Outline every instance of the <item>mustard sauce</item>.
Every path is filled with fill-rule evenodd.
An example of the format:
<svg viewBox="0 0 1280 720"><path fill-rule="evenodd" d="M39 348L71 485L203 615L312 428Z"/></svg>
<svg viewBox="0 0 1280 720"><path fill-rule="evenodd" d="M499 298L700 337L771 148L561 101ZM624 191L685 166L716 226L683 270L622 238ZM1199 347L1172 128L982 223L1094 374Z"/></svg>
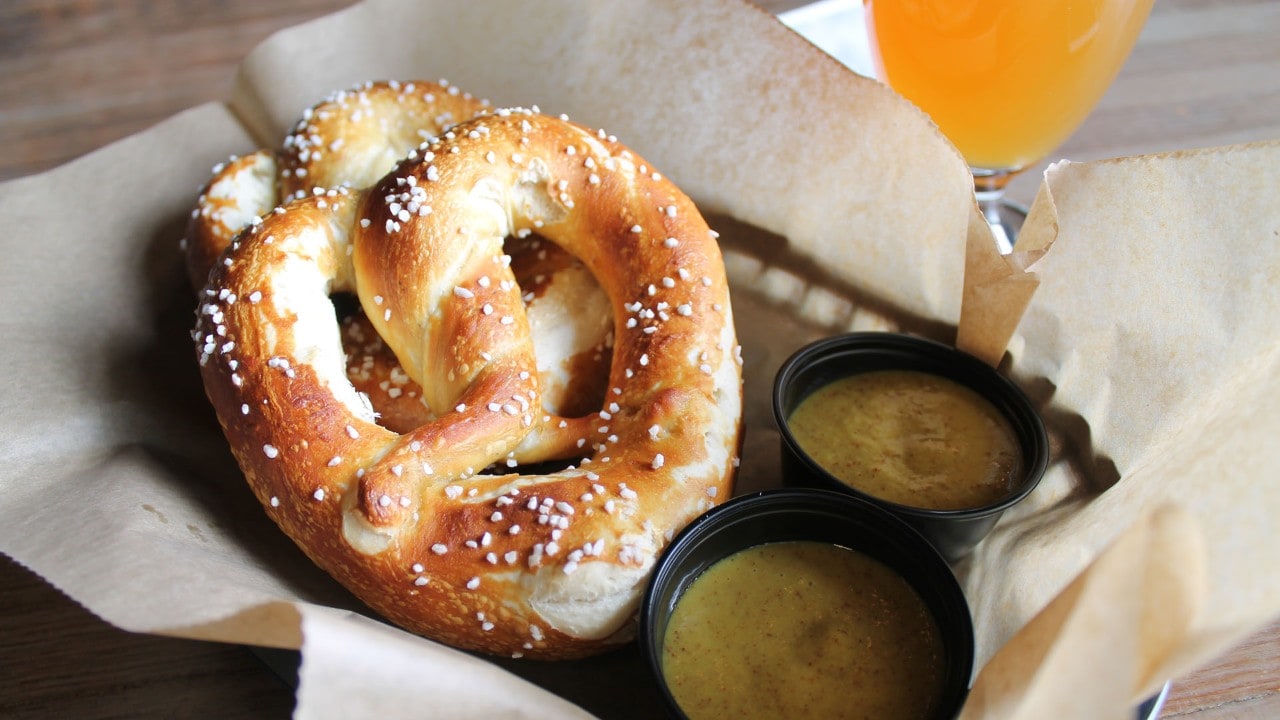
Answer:
<svg viewBox="0 0 1280 720"><path fill-rule="evenodd" d="M994 405L973 390L947 378L917 371L885 370L856 374L836 380L812 393L797 406L788 419L789 428L799 447L832 475L856 489L882 499L908 506L935 509L967 509L993 503L1014 489L1022 473L1022 456L1012 426Z"/></svg>
<svg viewBox="0 0 1280 720"><path fill-rule="evenodd" d="M822 542L792 541L752 546L715 563L692 582L676 604L665 633L662 654L663 675L674 698L691 720L718 718L893 718L907 720L929 718L942 694L944 651L936 623L923 601L903 578L882 563L860 552Z"/></svg>

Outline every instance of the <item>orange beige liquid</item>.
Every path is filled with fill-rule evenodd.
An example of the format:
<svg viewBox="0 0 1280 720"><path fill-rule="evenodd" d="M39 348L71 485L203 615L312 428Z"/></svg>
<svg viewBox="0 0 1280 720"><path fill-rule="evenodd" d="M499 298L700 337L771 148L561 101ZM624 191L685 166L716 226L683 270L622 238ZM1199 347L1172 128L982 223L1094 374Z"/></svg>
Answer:
<svg viewBox="0 0 1280 720"><path fill-rule="evenodd" d="M1119 72L1147 17L1154 0L865 0L866 18L877 75L891 87L928 113L973 167L993 170L1018 169L1042 160L1082 123Z"/></svg>
<svg viewBox="0 0 1280 720"><path fill-rule="evenodd" d="M921 508L957 510L985 506L1011 494L1023 476L1021 451L1012 425L993 404L972 389L942 376L907 370L879 370L854 374L834 381L814 391L795 407L786 422L797 444L819 465L840 481L867 494L899 504Z"/></svg>
<svg viewBox="0 0 1280 720"><path fill-rule="evenodd" d="M926 603L905 579L876 559L855 550L813 541L784 541L747 548L715 563L689 585L670 616L662 651L662 671L672 695L686 715L694 720L729 718L736 720L809 718L921 720L932 717L944 690L945 652L940 631Z"/></svg>

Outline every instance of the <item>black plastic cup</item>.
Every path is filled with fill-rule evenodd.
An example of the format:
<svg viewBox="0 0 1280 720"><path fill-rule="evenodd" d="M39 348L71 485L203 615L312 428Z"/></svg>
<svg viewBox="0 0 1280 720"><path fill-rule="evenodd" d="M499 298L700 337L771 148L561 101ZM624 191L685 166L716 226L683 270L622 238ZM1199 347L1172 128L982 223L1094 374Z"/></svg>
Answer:
<svg viewBox="0 0 1280 720"><path fill-rule="evenodd" d="M975 643L969 606L949 565L929 542L906 523L880 507L846 494L807 488L768 490L735 498L697 518L678 535L659 558L641 602L639 642L672 718L687 718L671 694L662 669L663 644L670 616L692 582L713 564L743 549L774 542L795 541L826 542L863 553L890 567L910 584L933 614L945 651L943 689L935 719L954 718L962 707L969 690L974 663Z"/></svg>
<svg viewBox="0 0 1280 720"><path fill-rule="evenodd" d="M775 378L773 394L773 413L782 438L782 466L785 485L831 489L865 499L887 509L919 530L950 562L963 558L986 536L1005 511L1026 497L1038 485L1048 463L1049 445L1043 422L1028 398L1013 382L979 359L947 345L908 335L880 332L859 332L830 337L804 346L785 361ZM789 429L788 418L797 406L814 391L836 380L858 373L881 370L909 370L941 376L967 386L992 403L1010 422L1023 456L1023 476L1010 492L992 503L965 509L931 509L900 504L860 491L832 475L800 447Z"/></svg>

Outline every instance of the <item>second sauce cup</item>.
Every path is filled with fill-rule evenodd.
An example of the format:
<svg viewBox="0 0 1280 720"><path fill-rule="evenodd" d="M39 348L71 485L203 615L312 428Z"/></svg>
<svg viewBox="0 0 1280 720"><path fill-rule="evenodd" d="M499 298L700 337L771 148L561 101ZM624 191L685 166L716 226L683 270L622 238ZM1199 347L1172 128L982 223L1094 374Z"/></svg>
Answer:
<svg viewBox="0 0 1280 720"><path fill-rule="evenodd" d="M952 347L918 337L896 333L862 332L829 337L801 348L784 363L775 379L772 408L782 439L783 472L785 484L837 490L879 504L917 529L952 563L968 554L1007 509L1027 496L1039 482L1048 463L1049 449L1045 426L1029 399L1014 383L987 364Z"/></svg>

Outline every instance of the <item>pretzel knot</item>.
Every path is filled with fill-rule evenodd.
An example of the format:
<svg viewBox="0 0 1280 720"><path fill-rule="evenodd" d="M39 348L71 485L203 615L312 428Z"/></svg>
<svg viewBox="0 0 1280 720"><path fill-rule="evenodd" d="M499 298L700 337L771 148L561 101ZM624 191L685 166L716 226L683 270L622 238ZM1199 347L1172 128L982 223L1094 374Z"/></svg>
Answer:
<svg viewBox="0 0 1280 720"><path fill-rule="evenodd" d="M416 151L368 191L341 191L297 200L246 231L210 277L195 334L206 389L247 479L271 516L314 560L385 617L413 631L456 646L493 653L560 659L598 652L628 639L640 593L656 556L679 528L730 494L741 428L741 373L726 280L715 237L688 198L612 137L526 110L504 110L463 123ZM616 332L604 406L583 417L560 417L543 408L528 320L502 241L536 231L585 263L606 293ZM422 392L433 418L403 435L385 428L346 378L330 294L351 291ZM567 455L577 463L546 475L509 471Z"/></svg>
<svg viewBox="0 0 1280 720"><path fill-rule="evenodd" d="M277 150L261 149L219 165L200 194L186 231L185 258L192 286L199 290L237 233L284 202L308 196L333 193L337 187L364 189L379 181L406 154L460 121L494 109L448 81L368 82L333 93L305 111ZM534 236L507 240L534 334L544 405L561 412L581 414L604 391L609 357L605 342L611 329L602 291L585 267L558 248ZM431 417L421 398L421 389L411 380L362 312L343 312L340 326L347 359L347 375L358 390L368 396L383 426L404 433Z"/></svg>

